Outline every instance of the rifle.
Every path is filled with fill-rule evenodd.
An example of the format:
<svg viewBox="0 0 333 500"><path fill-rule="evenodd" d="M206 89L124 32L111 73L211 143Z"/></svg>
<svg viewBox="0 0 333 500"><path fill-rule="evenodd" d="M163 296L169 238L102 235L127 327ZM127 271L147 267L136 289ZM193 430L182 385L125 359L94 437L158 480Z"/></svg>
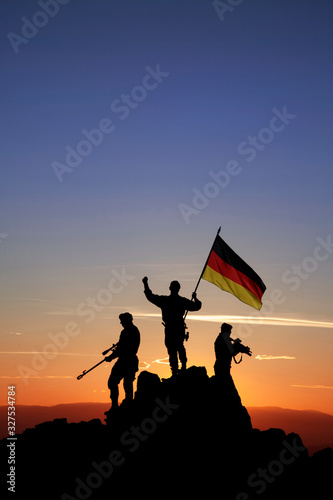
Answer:
<svg viewBox="0 0 333 500"><path fill-rule="evenodd" d="M79 380L88 373L104 362L106 361L105 357L104 359L89 369L87 370L83 370L82 374L81 374L76 378ZM117 342L116 344L114 344L108 349L104 351L103 351L102 355L106 355L109 351L112 351L113 352L116 348L118 344Z"/></svg>
<svg viewBox="0 0 333 500"><path fill-rule="evenodd" d="M229 340L234 343L232 344L237 347L236 348L238 352L236 353L243 353L249 355L247 356L251 356L252 354L252 350L251 352L250 347L243 345L241 340L239 338L235 339L233 339L230 337L229 336ZM236 364L239 364L242 360L242 354L240 359L237 363L236 358L234 354L233 358Z"/></svg>

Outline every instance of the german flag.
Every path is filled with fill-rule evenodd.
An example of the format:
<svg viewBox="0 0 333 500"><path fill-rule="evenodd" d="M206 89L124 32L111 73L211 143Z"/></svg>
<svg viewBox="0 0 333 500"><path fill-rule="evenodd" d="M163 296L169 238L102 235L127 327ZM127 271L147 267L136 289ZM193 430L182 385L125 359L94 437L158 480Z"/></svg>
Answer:
<svg viewBox="0 0 333 500"><path fill-rule="evenodd" d="M266 288L265 284L252 268L239 257L225 242L219 235L217 235L202 275L202 278L214 284L223 290L233 294L240 300L256 309L260 310L262 305L261 298Z"/></svg>

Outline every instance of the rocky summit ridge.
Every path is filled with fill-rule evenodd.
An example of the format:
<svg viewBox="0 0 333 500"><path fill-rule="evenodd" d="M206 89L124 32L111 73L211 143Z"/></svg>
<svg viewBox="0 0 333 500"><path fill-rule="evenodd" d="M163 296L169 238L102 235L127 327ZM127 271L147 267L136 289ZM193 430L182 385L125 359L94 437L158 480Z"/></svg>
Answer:
<svg viewBox="0 0 333 500"><path fill-rule="evenodd" d="M192 366L176 377L160 380L157 375L146 371L139 374L135 399L128 405L124 404L107 415L105 424L97 418L88 422L70 423L64 418L42 423L24 431L15 442L15 499L57 499L65 500L110 499L118 495L141 495L147 498L181 498L192 495L208 497L217 496L226 500L324 498L331 485L331 475L333 468L333 453L331 448L327 448L310 457L299 436L293 433L287 434L279 428L262 431L252 428L251 420L236 391L226 387L214 377L208 377L205 367ZM0 444L2 471L8 470L8 441L4 438ZM8 490L10 478L2 474L1 491Z"/></svg>

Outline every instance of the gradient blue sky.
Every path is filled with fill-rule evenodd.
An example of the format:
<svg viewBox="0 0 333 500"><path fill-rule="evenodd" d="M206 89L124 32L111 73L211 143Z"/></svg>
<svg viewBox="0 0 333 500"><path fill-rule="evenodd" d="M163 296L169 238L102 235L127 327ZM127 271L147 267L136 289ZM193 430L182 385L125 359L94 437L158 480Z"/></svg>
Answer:
<svg viewBox="0 0 333 500"><path fill-rule="evenodd" d="M1 46L3 70L1 108L2 165L0 242L3 318L3 351L41 350L49 331L61 330L71 316L75 321L77 305L106 286L112 269L124 269L134 278L124 292L114 297L111 309L100 314L94 325L86 325L85 337L70 343L72 352L91 352L91 337L100 328L102 338L94 337L97 352L106 347L110 330L119 332L117 316L124 308L142 316L140 327L144 333L146 314L156 313L142 296L141 277L148 274L153 291L166 294L170 279L179 278L184 295L190 296L218 227L222 225L221 237L257 271L268 287L263 302L276 287L282 290L286 300L265 316L332 323L332 253L294 290L281 276L313 255L319 238L326 240L332 233L333 208L332 199L332 7L331 1L245 0L221 21L211 1L133 1L71 0L15 53L8 38L9 31L21 36L23 15L30 20L41 8L36 1L1 2ZM65 163L66 145L74 148L84 137L80 131L95 129L103 118L110 118L116 127L76 168L59 182L51 165L54 161ZM251 335L260 355L294 355L303 335L301 326L269 326L263 335L261 326ZM178 205L192 205L193 188L202 192L211 180L208 172L224 170L229 160L238 161L242 171L186 224ZM170 74L123 119L110 108L112 102L141 84L147 69L157 67ZM332 327L308 326L303 355L311 350L313 337L319 342L317 368L308 381L306 369L308 358L304 357L304 384L333 385L332 374L327 363L324 383L319 369L323 354L332 353ZM252 309L205 282L198 288L204 305L202 314L252 316ZM296 115L250 162L239 151L240 144L269 125L274 109L281 110ZM6 375L17 375L15 355L7 355ZM151 353L148 340L145 360L165 357L163 343L160 352ZM150 332L152 318L147 318L147 339L154 334ZM212 339L219 326L210 322ZM205 345L198 332L198 345Z"/></svg>

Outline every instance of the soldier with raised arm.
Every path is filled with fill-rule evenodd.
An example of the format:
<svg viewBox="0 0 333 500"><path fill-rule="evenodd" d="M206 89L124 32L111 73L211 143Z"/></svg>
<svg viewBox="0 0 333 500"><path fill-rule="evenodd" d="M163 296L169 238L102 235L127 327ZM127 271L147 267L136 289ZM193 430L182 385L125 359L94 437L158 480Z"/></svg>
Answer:
<svg viewBox="0 0 333 500"><path fill-rule="evenodd" d="M195 291L192 295L192 301L179 295L180 285L178 281L172 281L169 287L170 295L159 295L153 294L148 284L148 278L144 276L143 281L144 287L144 292L147 299L156 306L161 308L163 324L165 328L165 343L169 357L169 361L173 377L178 373L178 356L181 363L181 370L185 372L187 359L184 343L186 326L184 320L185 313L188 311L196 311L200 310L202 303L198 300Z"/></svg>

